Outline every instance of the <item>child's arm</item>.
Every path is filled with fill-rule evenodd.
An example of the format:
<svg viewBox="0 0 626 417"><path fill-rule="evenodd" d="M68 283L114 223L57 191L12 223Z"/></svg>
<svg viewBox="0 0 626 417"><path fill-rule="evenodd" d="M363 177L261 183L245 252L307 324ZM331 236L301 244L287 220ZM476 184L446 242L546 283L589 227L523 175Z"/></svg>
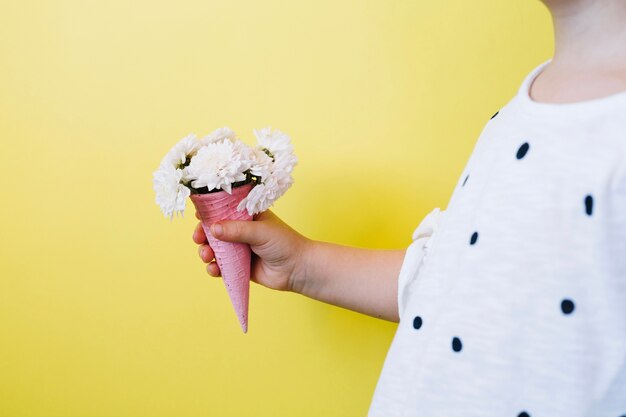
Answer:
<svg viewBox="0 0 626 417"><path fill-rule="evenodd" d="M221 240L249 243L255 255L253 262L252 280L269 288L296 292L311 298L389 321L398 322L397 287L398 276L405 252L404 250L373 250L349 247L310 240L293 230L272 213L268 211L256 217L255 222L224 221L213 226L212 233ZM219 269L213 260L214 255L207 243L202 229L199 224L193 235L194 241L200 245L200 255L204 262L208 263L207 270L212 276L219 276Z"/></svg>

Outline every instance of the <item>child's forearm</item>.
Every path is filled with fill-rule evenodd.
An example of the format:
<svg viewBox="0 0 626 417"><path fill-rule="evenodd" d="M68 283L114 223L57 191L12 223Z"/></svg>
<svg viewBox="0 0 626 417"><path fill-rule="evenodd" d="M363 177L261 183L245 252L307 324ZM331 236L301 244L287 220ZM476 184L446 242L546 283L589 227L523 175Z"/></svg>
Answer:
<svg viewBox="0 0 626 417"><path fill-rule="evenodd" d="M314 299L372 316L395 322L399 322L397 298L398 276L406 250L374 250L349 247L322 242L309 241L302 260L303 267L298 277L294 279L293 291Z"/></svg>

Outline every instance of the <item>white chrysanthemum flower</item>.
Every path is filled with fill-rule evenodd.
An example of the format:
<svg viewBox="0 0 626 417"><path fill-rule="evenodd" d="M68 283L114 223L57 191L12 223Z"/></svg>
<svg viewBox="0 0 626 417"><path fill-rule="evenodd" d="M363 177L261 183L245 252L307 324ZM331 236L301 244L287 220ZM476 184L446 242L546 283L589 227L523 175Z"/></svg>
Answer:
<svg viewBox="0 0 626 417"><path fill-rule="evenodd" d="M268 187L264 184L257 184L252 189L248 195L240 202L237 208L238 211L247 210L251 216L266 210L273 204L273 200L269 194Z"/></svg>
<svg viewBox="0 0 626 417"><path fill-rule="evenodd" d="M250 160L241 154L240 146L230 141L223 141L208 144L202 147L191 160L191 162L186 169L186 177L192 180L191 185L195 188L207 187L209 191L216 189L221 189L231 193L232 183L242 181L246 179L246 172L250 167Z"/></svg>
<svg viewBox="0 0 626 417"><path fill-rule="evenodd" d="M161 165L153 174L153 188L156 193L156 202L160 207L165 217L173 218L175 212L183 215L185 207L186 199L190 194L190 189L181 183L183 173L181 169L177 169L169 163Z"/></svg>
<svg viewBox="0 0 626 417"><path fill-rule="evenodd" d="M275 164L282 170L291 173L298 161L294 153L294 149L289 136L277 129L272 131L271 127L266 127L259 130L253 130L260 148L266 152L273 159Z"/></svg>
<svg viewBox="0 0 626 417"><path fill-rule="evenodd" d="M296 157L293 153L279 153L277 152L274 156L274 164L276 165L276 169L290 174L293 170L296 165L297 165L298 161Z"/></svg>
<svg viewBox="0 0 626 417"><path fill-rule="evenodd" d="M270 176L262 183L256 185L246 197L239 204L237 208L238 211L247 210L250 215L253 215L265 211L271 207L277 199L281 197L293 183L292 177L280 178Z"/></svg>
<svg viewBox="0 0 626 417"><path fill-rule="evenodd" d="M202 139L201 141L204 146L210 143L214 143L219 142L225 140L229 140L234 142L236 140L236 136L235 132L230 129L231 128L224 126L226 127L219 128L214 131Z"/></svg>
<svg viewBox="0 0 626 417"><path fill-rule="evenodd" d="M268 156L266 152L259 148L253 148L251 151L251 162L250 173L254 176L258 178L267 178L271 171L273 162L272 158Z"/></svg>
<svg viewBox="0 0 626 417"><path fill-rule="evenodd" d="M202 143L196 139L195 134L189 134L177 143L165 156L161 162L161 165L170 165L175 169L181 168L186 164L188 164L188 159L191 159L202 145Z"/></svg>
<svg viewBox="0 0 626 417"><path fill-rule="evenodd" d="M260 177L260 183L256 185L250 193L238 206L238 210L246 209L251 215L267 210L280 197L287 191L293 183L292 172L294 167L297 163L297 159L293 153L293 147L288 136L278 130L273 131L269 128L254 131L260 146L252 152L261 162L257 175L253 170L252 174ZM260 154L265 154L268 158L262 158ZM253 162L252 168L256 168Z"/></svg>
<svg viewBox="0 0 626 417"><path fill-rule="evenodd" d="M262 148L268 149L272 154L279 153L293 153L293 148L289 136L277 129L273 130L269 127L266 127L259 130L254 129L254 133L257 139L259 146Z"/></svg>
<svg viewBox="0 0 626 417"><path fill-rule="evenodd" d="M237 140L232 141L235 154L239 157L244 165L248 170L253 161L252 149L246 144L240 140L236 139Z"/></svg>

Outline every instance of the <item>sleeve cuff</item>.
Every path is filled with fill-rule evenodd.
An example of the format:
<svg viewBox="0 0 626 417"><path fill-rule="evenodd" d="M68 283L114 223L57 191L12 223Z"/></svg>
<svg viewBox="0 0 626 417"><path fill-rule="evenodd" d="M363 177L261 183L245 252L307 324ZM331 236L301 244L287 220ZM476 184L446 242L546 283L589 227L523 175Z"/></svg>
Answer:
<svg viewBox="0 0 626 417"><path fill-rule="evenodd" d="M437 208L428 213L424 218L414 232L412 236L413 241L407 249L398 279L398 306L400 319L403 314L411 292L411 287L417 276L420 269L426 258L432 237L436 233L441 217L444 212Z"/></svg>

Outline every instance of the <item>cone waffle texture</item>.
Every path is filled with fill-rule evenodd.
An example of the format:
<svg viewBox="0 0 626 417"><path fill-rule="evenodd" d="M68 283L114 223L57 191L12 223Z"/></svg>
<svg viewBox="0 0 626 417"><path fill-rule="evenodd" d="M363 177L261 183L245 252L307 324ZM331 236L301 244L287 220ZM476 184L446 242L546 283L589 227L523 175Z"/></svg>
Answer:
<svg viewBox="0 0 626 417"><path fill-rule="evenodd" d="M224 191L205 194L192 194L190 197L201 219L201 223L210 246L215 253L215 257L232 304L244 333L247 333L251 259L251 250L248 244L225 242L217 239L210 233L211 224L224 220L253 220L247 210L237 211L237 207L240 201L246 197L254 185L252 183L232 189L232 195Z"/></svg>

